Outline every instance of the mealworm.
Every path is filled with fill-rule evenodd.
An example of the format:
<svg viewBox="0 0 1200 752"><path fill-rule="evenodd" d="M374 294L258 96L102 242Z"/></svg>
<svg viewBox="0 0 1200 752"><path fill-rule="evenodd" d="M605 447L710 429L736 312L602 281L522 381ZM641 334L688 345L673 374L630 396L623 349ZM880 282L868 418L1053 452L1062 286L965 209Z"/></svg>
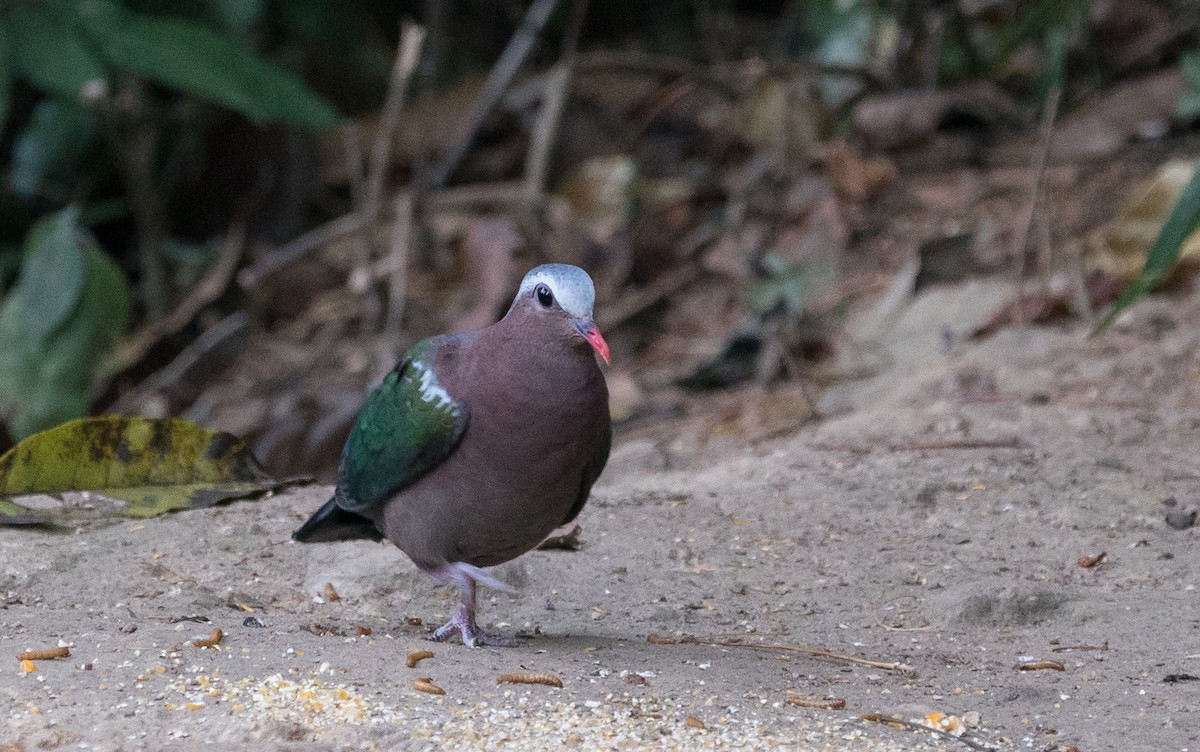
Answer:
<svg viewBox="0 0 1200 752"><path fill-rule="evenodd" d="M497 683L522 684L537 684L562 688L563 686L561 679L555 675L547 674L519 673L510 673L501 675L497 679Z"/></svg>
<svg viewBox="0 0 1200 752"><path fill-rule="evenodd" d="M336 591L332 583L327 582L324 587L324 597L329 602L336 602L341 600L341 596Z"/></svg>
<svg viewBox="0 0 1200 752"><path fill-rule="evenodd" d="M1077 565L1082 568L1091 568L1103 563L1107 560L1108 557L1107 552L1103 551L1094 556L1082 556L1077 561Z"/></svg>
<svg viewBox="0 0 1200 752"><path fill-rule="evenodd" d="M1064 671L1065 667L1062 662L1051 660L1042 660L1038 661L1033 661L1020 664L1015 668L1023 671L1048 670Z"/></svg>
<svg viewBox="0 0 1200 752"><path fill-rule="evenodd" d="M794 696L786 699L784 704L798 707L831 710L844 709L847 701L843 698L822 699L799 696Z"/></svg>
<svg viewBox="0 0 1200 752"><path fill-rule="evenodd" d="M414 651L407 656L406 663L407 667L411 668L415 668L420 661L425 659L434 657L435 655L432 651L424 650Z"/></svg>
<svg viewBox="0 0 1200 752"><path fill-rule="evenodd" d="M445 695L445 691L434 683L430 677L422 677L414 680L413 685L414 689L421 692L436 695Z"/></svg>
<svg viewBox="0 0 1200 752"><path fill-rule="evenodd" d="M17 655L17 659L21 661L27 661L46 660L69 657L70 652L68 647L57 647L51 649L27 651L21 653Z"/></svg>
<svg viewBox="0 0 1200 752"><path fill-rule="evenodd" d="M224 634L220 628L214 628L208 638L198 639L192 642L192 646L199 648L207 648L216 647L222 641Z"/></svg>
<svg viewBox="0 0 1200 752"><path fill-rule="evenodd" d="M654 633L647 634L646 642L651 644L668 645L676 644L676 640L672 638L660 636Z"/></svg>

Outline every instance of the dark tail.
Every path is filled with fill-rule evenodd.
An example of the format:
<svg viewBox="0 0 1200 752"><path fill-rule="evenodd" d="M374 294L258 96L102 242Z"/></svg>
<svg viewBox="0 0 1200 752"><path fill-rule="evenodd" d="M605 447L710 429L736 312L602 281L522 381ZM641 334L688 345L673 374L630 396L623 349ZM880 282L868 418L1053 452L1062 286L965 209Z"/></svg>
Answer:
<svg viewBox="0 0 1200 752"><path fill-rule="evenodd" d="M336 504L336 500L331 498L298 529L293 533L292 538L300 543L329 542L362 539L381 541L383 536L371 520L343 509Z"/></svg>

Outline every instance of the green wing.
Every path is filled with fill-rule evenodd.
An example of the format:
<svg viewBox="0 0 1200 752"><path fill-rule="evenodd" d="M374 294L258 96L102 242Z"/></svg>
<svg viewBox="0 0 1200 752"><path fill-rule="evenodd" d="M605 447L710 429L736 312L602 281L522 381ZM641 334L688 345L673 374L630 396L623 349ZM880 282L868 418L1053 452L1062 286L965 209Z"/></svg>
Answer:
<svg viewBox="0 0 1200 752"><path fill-rule="evenodd" d="M339 482L335 498L339 507L348 511L369 516L371 508L417 480L440 463L453 450L465 431L469 416L466 405L456 400L441 387L432 368L436 348L451 344L455 338L437 337L417 343L370 396L361 411L344 448L339 469Z"/></svg>

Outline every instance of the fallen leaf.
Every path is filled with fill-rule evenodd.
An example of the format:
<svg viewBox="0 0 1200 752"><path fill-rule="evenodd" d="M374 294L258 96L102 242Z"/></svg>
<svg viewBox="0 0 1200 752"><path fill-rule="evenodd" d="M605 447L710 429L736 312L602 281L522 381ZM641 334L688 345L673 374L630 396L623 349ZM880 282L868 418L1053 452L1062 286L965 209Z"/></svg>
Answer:
<svg viewBox="0 0 1200 752"><path fill-rule="evenodd" d="M229 500L252 497L281 487L290 481L276 482L268 476L240 439L225 433L207 430L184 419L153 419L109 416L76 420L26 438L0 457L0 524L17 525L31 524L66 525L113 517L147 518L178 510L209 507ZM84 503L62 503L48 510L12 501L12 497L67 492L93 492L98 496L114 500L115 504L98 503L93 496L84 497Z"/></svg>

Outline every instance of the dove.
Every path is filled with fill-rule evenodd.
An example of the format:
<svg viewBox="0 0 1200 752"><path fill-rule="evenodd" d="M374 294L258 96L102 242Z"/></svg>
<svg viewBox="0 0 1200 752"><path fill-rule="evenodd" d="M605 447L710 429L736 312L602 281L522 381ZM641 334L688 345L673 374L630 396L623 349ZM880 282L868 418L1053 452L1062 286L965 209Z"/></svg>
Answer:
<svg viewBox="0 0 1200 752"><path fill-rule="evenodd" d="M458 635L469 647L514 645L515 640L484 631L475 620L478 587L512 590L485 570L531 551L556 528L577 518L607 461L611 444L611 423L606 382L596 356L610 362L609 348L593 319L594 284L584 269L566 264L544 264L527 272L504 318L478 332L431 337L414 345L367 399L343 448L334 496L292 535L303 543L354 539L389 540L436 581L457 586L461 600L453 616L429 638L441 642Z"/></svg>

